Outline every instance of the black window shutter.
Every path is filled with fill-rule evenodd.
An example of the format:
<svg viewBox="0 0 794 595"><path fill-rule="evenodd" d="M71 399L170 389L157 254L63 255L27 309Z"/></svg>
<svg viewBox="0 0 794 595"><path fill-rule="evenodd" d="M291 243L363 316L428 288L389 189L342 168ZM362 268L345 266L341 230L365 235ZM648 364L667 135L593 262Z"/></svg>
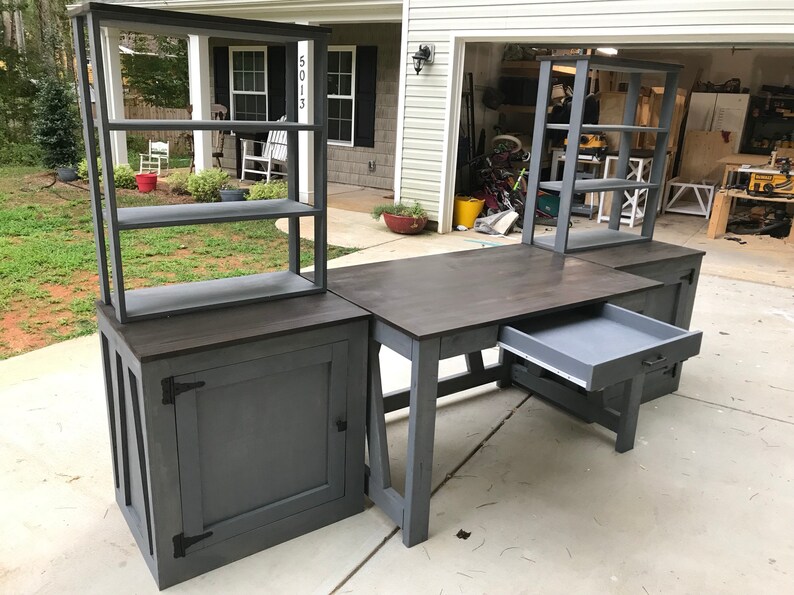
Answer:
<svg viewBox="0 0 794 595"><path fill-rule="evenodd" d="M231 117L231 104L229 79L230 75L229 70L229 46L213 47L213 61L214 79L215 103L223 105L229 109L229 117Z"/></svg>
<svg viewBox="0 0 794 595"><path fill-rule="evenodd" d="M377 46L357 46L356 55L355 134L354 145L364 147L374 147L375 135L375 114L377 67Z"/></svg>
<svg viewBox="0 0 794 595"><path fill-rule="evenodd" d="M284 46L269 46L267 54L268 100L268 120L277 120L286 114L286 51Z"/></svg>

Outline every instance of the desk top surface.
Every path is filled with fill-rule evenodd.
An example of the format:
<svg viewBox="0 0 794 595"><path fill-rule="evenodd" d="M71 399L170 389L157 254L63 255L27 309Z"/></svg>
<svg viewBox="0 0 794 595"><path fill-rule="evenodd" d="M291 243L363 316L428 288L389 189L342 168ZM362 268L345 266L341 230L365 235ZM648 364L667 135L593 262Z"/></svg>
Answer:
<svg viewBox="0 0 794 595"><path fill-rule="evenodd" d="M336 294L371 312L376 318L398 329L415 339L427 339L479 327L503 323L533 315L604 301L613 297L657 287L660 283L582 260L522 244L518 244L339 268L328 270L328 287Z"/></svg>
<svg viewBox="0 0 794 595"><path fill-rule="evenodd" d="M592 263L598 264L621 270L640 265L644 265L687 257L703 256L706 252L699 250L657 241L651 241L642 243L627 244L606 248L601 248L575 253L574 256Z"/></svg>

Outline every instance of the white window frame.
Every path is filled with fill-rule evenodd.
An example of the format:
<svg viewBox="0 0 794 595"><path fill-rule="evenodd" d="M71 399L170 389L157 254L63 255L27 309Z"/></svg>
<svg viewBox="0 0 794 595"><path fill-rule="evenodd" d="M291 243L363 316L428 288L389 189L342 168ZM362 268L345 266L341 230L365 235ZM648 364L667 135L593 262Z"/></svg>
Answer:
<svg viewBox="0 0 794 595"><path fill-rule="evenodd" d="M351 95L334 95L328 94L327 99L346 99L351 100L352 104L351 140L349 142L339 140L329 139L327 144L332 145L351 147L355 146L356 98L356 45L347 45L343 46L329 46L327 52L338 51L352 51L351 76Z"/></svg>
<svg viewBox="0 0 794 595"><path fill-rule="evenodd" d="M229 46L229 78L230 104L230 119L237 119L236 114L235 95L264 95L266 98L266 118L269 118L269 106L267 103L267 97L269 93L268 74L268 59L267 46L259 45L261 46ZM235 91L234 86L234 52L247 52L253 51L262 52L264 56L264 78L265 92L247 91Z"/></svg>

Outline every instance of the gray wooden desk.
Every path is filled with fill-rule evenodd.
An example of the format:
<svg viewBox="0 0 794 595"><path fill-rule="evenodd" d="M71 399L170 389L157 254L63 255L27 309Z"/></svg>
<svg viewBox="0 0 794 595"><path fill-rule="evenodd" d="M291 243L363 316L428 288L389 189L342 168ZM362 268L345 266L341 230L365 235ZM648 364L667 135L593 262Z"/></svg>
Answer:
<svg viewBox="0 0 794 595"><path fill-rule="evenodd" d="M370 466L368 496L402 528L404 545L410 547L426 540L428 535L436 398L493 381L509 387L512 355L503 353L500 363L485 368L480 351L496 345L499 325L658 287L660 283L571 257L567 257L527 245L519 245L437 255L328 270L330 290L372 313L374 320L370 328L368 440ZM410 407L405 493L401 495L391 484L384 414L406 406ZM411 389L383 396L378 355L383 344L411 361ZM469 372L438 381L438 360L465 354Z"/></svg>

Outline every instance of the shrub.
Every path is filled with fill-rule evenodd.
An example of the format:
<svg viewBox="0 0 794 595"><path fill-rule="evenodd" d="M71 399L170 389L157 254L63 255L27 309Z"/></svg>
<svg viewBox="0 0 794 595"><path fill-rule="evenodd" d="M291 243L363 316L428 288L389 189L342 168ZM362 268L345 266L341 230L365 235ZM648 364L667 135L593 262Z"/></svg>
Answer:
<svg viewBox="0 0 794 595"><path fill-rule="evenodd" d="M188 181L191 175L186 172L176 172L171 174L166 178L166 182L168 183L170 190L173 194L182 195L186 195L190 194L188 190Z"/></svg>
<svg viewBox="0 0 794 595"><path fill-rule="evenodd" d="M87 159L83 158L77 166L77 173L78 177L82 180L88 180L88 168ZM97 168L101 181L102 169L101 159L97 157Z"/></svg>
<svg viewBox="0 0 794 595"><path fill-rule="evenodd" d="M220 188L229 180L229 175L225 171L218 169L207 169L196 174L190 175L187 182L187 190L197 202L212 202L220 200Z"/></svg>
<svg viewBox="0 0 794 595"><path fill-rule="evenodd" d="M37 145L28 143L10 143L0 142L0 166L16 165L19 166L40 166L42 162L42 154L41 150Z"/></svg>
<svg viewBox="0 0 794 595"><path fill-rule="evenodd" d="M417 201L411 206L400 204L378 205L373 209L372 216L375 219L379 219L383 213L400 216L419 218L427 217L427 213Z"/></svg>
<svg viewBox="0 0 794 595"><path fill-rule="evenodd" d="M78 133L80 124L76 109L77 102L70 88L56 78L46 78L39 86L35 102L33 136L36 143L41 149L43 156L42 160L45 167L52 168L63 166L71 167L78 161Z"/></svg>
<svg viewBox="0 0 794 595"><path fill-rule="evenodd" d="M280 198L286 198L288 191L288 182L281 180L276 181L267 182L257 182L250 187L248 196L249 200L273 199Z"/></svg>
<svg viewBox="0 0 794 595"><path fill-rule="evenodd" d="M114 182L116 188L129 189L135 189L137 186L135 175L135 173L129 165L117 165L114 169Z"/></svg>

